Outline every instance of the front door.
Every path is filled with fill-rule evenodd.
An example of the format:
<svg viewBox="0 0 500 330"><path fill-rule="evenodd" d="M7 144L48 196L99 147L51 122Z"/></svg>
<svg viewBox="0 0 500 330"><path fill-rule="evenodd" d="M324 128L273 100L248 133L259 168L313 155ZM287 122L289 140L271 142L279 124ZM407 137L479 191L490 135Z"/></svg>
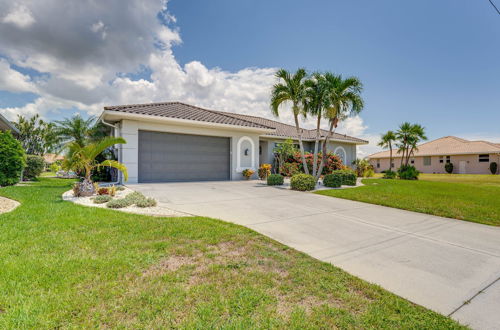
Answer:
<svg viewBox="0 0 500 330"><path fill-rule="evenodd" d="M459 161L459 173L462 174L466 174L466 166L467 162L465 161Z"/></svg>

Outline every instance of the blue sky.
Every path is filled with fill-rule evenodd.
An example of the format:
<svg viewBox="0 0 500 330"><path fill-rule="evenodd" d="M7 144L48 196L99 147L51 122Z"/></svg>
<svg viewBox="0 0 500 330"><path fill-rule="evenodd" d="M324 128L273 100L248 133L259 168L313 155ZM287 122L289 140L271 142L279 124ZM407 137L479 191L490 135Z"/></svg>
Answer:
<svg viewBox="0 0 500 330"><path fill-rule="evenodd" d="M0 59L0 112L10 118L37 113L48 119L59 119L77 112L86 115L99 115L103 105L178 100L218 109L270 117L268 103L270 86L274 83L273 70L281 67L292 70L302 66L311 71L328 71L357 76L364 82L366 107L360 117L349 121L340 130L375 141L380 133L397 127L403 121L417 122L425 126L430 139L448 135L500 141L500 17L486 0L352 1L288 1L172 0L163 2L155 0L130 0L128 7L118 0L99 2L86 1L61 4L62 0L46 0L43 4L24 0L0 0ZM290 119L285 113L281 118L284 122Z"/></svg>
<svg viewBox="0 0 500 330"><path fill-rule="evenodd" d="M293 70L302 65L310 70L326 70L359 76L365 84L366 108L362 115L370 133L378 133L395 127L404 120L422 123L426 127L430 137L435 138L445 135L483 135L500 136L500 18L487 1L452 0L387 1L240 1L222 0L210 1L172 0L169 8L176 16L184 44L173 48L181 64L196 59L211 67L221 67L232 71L251 66L262 67L282 67Z"/></svg>

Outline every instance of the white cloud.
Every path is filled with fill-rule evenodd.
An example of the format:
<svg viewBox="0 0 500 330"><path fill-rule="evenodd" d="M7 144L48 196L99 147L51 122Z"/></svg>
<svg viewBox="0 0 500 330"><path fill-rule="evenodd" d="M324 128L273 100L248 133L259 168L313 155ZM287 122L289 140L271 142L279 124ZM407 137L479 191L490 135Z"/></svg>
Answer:
<svg viewBox="0 0 500 330"><path fill-rule="evenodd" d="M4 59L0 59L0 90L3 90L16 93L19 92L35 92L36 88L32 82L29 76L21 74L21 73L11 68L8 62Z"/></svg>
<svg viewBox="0 0 500 330"><path fill-rule="evenodd" d="M20 28L26 28L32 25L32 24L36 22L30 10L25 6L21 4L16 3L11 10L7 15L3 17L2 22L5 23L9 23L14 25Z"/></svg>

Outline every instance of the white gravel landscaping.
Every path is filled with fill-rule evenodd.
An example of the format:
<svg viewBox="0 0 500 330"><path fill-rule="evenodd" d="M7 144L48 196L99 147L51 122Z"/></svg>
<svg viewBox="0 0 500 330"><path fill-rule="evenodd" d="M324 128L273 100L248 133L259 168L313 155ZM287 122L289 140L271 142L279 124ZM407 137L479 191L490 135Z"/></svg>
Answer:
<svg viewBox="0 0 500 330"><path fill-rule="evenodd" d="M160 206L142 208L134 205L126 207L115 209L114 207L112 210L122 211L130 213L147 215L154 216L177 217L190 216L189 214L183 213L176 211ZM75 197L72 190L70 190L65 192L62 196L63 200L86 206L111 209L107 208L106 203L100 204L95 204L92 199L92 198L96 196L84 197ZM117 192L113 199L118 199L122 198L135 191L127 187L123 187L126 189Z"/></svg>
<svg viewBox="0 0 500 330"><path fill-rule="evenodd" d="M9 199L4 197L0 197L0 214L2 213L6 213L12 211L20 205L20 203L14 200Z"/></svg>

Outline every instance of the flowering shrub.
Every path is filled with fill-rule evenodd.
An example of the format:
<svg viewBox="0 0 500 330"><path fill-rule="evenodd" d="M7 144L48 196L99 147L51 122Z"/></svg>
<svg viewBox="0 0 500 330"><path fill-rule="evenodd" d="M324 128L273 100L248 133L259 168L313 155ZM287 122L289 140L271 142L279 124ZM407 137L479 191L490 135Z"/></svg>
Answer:
<svg viewBox="0 0 500 330"><path fill-rule="evenodd" d="M244 171L243 169L242 175L247 179L248 179L256 172L250 169L245 169Z"/></svg>
<svg viewBox="0 0 500 330"><path fill-rule="evenodd" d="M280 173L285 176L287 177L291 177L296 174L299 174L300 172L299 168L299 164L295 163L284 163L280 170Z"/></svg>
<svg viewBox="0 0 500 330"><path fill-rule="evenodd" d="M263 164L259 167L258 171L258 175L261 180L265 180L271 173L272 164Z"/></svg>
<svg viewBox="0 0 500 330"><path fill-rule="evenodd" d="M335 170L345 169L346 168L342 163L340 157L330 152L327 155L327 161L324 166L322 173L324 175L332 173ZM292 157L288 157L285 161L285 164L291 163L292 164L296 164L297 168L300 172L304 172L300 153L295 153ZM308 167L310 173L312 173L314 156L312 153L306 153L305 156ZM321 151L318 155L317 166L319 167L321 160L322 155Z"/></svg>

